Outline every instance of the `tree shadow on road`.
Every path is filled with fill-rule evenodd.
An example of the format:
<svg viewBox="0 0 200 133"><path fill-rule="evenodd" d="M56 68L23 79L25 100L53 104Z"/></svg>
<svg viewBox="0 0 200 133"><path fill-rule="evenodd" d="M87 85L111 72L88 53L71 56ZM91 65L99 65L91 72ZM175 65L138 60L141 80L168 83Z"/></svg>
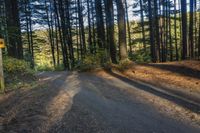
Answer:
<svg viewBox="0 0 200 133"><path fill-rule="evenodd" d="M137 89L140 89L153 94L162 98L166 99L175 103L198 114L200 114L200 110L199 99L192 98L186 95L182 95L182 94L175 90L170 90L166 88L162 88L156 89L153 87L149 86L145 84L142 84L138 82L125 77L115 73L111 71L107 71L107 73L119 79L124 82L128 83L129 84ZM163 92L162 89L165 89L163 90L169 93L167 93Z"/></svg>
<svg viewBox="0 0 200 133"><path fill-rule="evenodd" d="M62 88L65 82L72 74L73 73L66 73L61 75L57 74L58 76L54 78L53 79L54 74L52 72L52 75L42 77L42 79L47 80L42 82L40 85L30 89L21 90L21 89L14 91L16 92L11 92L5 100L0 101L0 125L1 127L0 132L4 133L11 132L27 133L28 132L41 132L45 131L47 127L46 123L49 123L52 114L49 113L49 108L54 105L51 105L52 103L59 94L62 93L63 88ZM66 105L65 109L66 108L69 108L70 105ZM65 103L68 104L70 103Z"/></svg>
<svg viewBox="0 0 200 133"><path fill-rule="evenodd" d="M187 132L188 129L191 130L191 126L186 124L179 121L180 125L177 125L176 120L170 117L165 114L162 116L159 115L159 111L149 104L136 98L138 93L133 92L129 93L128 90L130 89L128 83L130 86L136 86L135 83L130 83L130 81L123 80L119 77L115 75L106 78L88 73L84 73L79 75L80 85L83 89L73 98L73 104L71 109L65 113L60 121L56 122L49 128L49 132L52 133L58 132L61 133L92 133L96 132L105 133L118 133L125 132L123 133L136 132L162 132L160 129L164 130L166 132ZM157 95L163 98L169 99L174 101L174 99L170 97L160 93L156 92ZM126 83L124 84L115 84L119 80L115 80L115 77L120 80ZM155 92L151 90L150 92L154 94ZM149 88L145 88L144 90L149 90ZM179 128L183 125L183 129ZM137 85L138 87L142 86Z"/></svg>

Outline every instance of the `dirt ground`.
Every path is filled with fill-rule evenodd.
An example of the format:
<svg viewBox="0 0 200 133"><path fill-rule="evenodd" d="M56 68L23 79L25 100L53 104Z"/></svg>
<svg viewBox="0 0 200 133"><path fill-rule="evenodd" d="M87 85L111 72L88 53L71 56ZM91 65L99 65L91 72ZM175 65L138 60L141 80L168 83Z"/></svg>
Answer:
<svg viewBox="0 0 200 133"><path fill-rule="evenodd" d="M100 71L102 72L94 73L60 72L46 72L37 74L39 79L38 84L31 89L21 89L0 97L0 132L3 133L81 133L200 133L200 107L197 105L176 97L162 91L157 90L147 85L129 79L117 73L112 72ZM156 88L161 90L163 88Z"/></svg>
<svg viewBox="0 0 200 133"><path fill-rule="evenodd" d="M135 65L130 69L124 72L124 74L125 74L132 77L132 78L136 79L150 83L155 84L153 85L161 86L165 87L166 85L168 86L169 84L174 86L179 87L183 89L187 89L191 91L200 92L200 61L182 61L180 62L176 62L149 64L145 64Z"/></svg>
<svg viewBox="0 0 200 133"><path fill-rule="evenodd" d="M173 62L161 63L141 64L136 64L132 65L132 67L120 73L121 74L131 79L132 79L153 85L172 92L182 96L182 97L186 97L196 102L196 103L200 103L200 61L194 61L187 61Z"/></svg>

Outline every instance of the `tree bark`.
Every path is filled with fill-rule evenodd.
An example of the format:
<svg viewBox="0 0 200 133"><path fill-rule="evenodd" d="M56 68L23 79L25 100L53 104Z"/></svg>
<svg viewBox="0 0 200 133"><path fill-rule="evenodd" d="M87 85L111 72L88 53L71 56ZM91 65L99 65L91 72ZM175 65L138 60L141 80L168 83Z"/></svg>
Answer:
<svg viewBox="0 0 200 133"><path fill-rule="evenodd" d="M118 17L118 28L119 32L118 30L119 34L119 50L120 60L122 61L128 58L127 48L126 39L126 26L125 15L125 11L124 7L123 2L122 0L116 0Z"/></svg>

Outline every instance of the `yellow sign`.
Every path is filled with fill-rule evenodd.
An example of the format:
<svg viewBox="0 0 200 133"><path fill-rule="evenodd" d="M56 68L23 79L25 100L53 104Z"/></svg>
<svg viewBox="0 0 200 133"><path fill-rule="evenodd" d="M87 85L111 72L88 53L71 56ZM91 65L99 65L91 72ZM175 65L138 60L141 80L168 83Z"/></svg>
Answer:
<svg viewBox="0 0 200 133"><path fill-rule="evenodd" d="M4 39L0 38L0 48L5 48L5 44Z"/></svg>

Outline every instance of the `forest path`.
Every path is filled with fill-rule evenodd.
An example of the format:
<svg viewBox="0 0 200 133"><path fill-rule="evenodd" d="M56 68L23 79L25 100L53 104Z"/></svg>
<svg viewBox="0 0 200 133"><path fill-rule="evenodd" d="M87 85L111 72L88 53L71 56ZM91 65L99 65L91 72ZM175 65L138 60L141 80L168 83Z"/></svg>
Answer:
<svg viewBox="0 0 200 133"><path fill-rule="evenodd" d="M141 88L120 79L108 73L102 74L105 76L100 76L89 73L65 72L45 72L39 74L40 84L44 86L30 90L26 90L7 98L5 101L0 101L0 132L20 132L18 133L34 132L41 133L39 132L66 133L180 133L200 133L200 123L199 114L191 111L181 106L174 101L169 99L165 96L155 94L151 91L147 91L147 89Z"/></svg>

